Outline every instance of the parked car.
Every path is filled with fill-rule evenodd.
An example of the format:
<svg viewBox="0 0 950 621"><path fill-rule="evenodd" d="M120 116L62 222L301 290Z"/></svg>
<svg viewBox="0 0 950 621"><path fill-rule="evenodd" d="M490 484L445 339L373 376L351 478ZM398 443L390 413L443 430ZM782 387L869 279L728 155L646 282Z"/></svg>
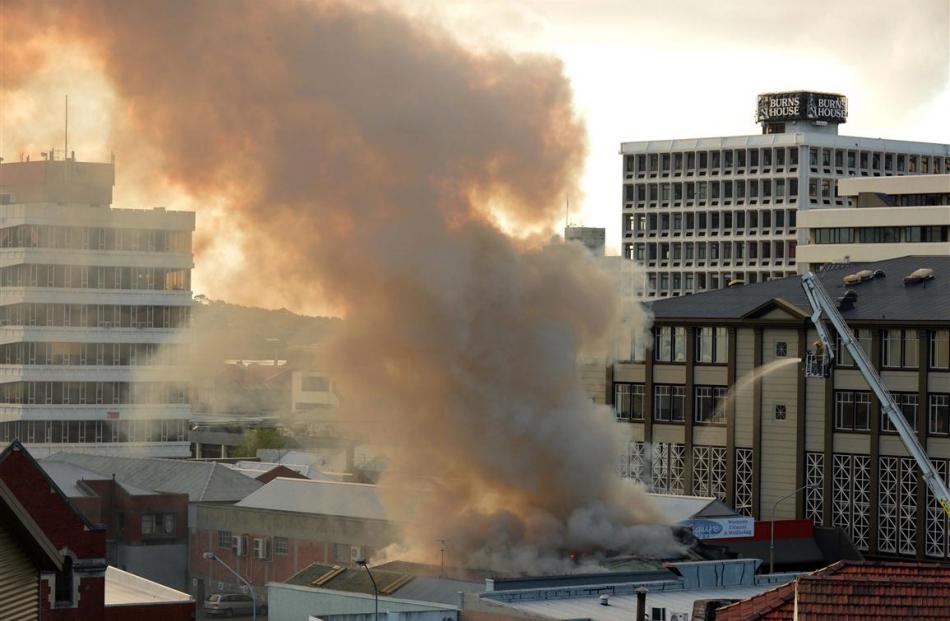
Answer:
<svg viewBox="0 0 950 621"><path fill-rule="evenodd" d="M221 615L227 617L231 617L236 614L243 615L248 615L252 614L254 607L254 600L249 596L244 594L226 593L216 593L209 596L204 604L204 610L207 615ZM259 614L267 614L266 605L259 603L258 608Z"/></svg>

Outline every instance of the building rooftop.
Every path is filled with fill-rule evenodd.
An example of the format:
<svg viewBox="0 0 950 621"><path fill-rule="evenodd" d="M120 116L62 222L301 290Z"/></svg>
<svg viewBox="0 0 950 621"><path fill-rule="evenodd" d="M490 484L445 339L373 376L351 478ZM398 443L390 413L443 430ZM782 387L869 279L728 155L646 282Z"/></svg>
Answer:
<svg viewBox="0 0 950 621"><path fill-rule="evenodd" d="M222 464L203 461L120 457L75 453L57 453L40 461L42 465L53 463L71 464L103 475L109 479L114 473L116 480L125 486L162 492L188 494L190 502L236 502L261 487L261 483L237 472Z"/></svg>
<svg viewBox="0 0 950 621"><path fill-rule="evenodd" d="M837 196L855 196L861 193L875 193L892 195L911 194L950 193L950 174L922 174L920 175L907 175L884 177L852 177L839 179L837 183Z"/></svg>
<svg viewBox="0 0 950 621"><path fill-rule="evenodd" d="M408 573L386 570L382 565L371 568L381 596L392 596L407 600L457 605L459 592L468 593L479 593L485 590L484 581L467 581L427 576L420 576ZM332 590L370 594L374 594L374 587L366 571L361 568L350 568L313 563L285 581L293 585L314 587Z"/></svg>
<svg viewBox="0 0 950 621"><path fill-rule="evenodd" d="M848 288L853 289L858 296L853 308L840 311L845 321L906 322L950 322L950 288L946 281L950 280L950 256L908 256L899 258L863 263L852 263L821 273L819 277L831 298L835 299L844 294L846 288L842 282L844 276L863 270L882 270L885 275ZM784 278L655 301L649 304L656 319L731 319L736 320L760 318L778 307L803 320L810 316L811 311L798 275ZM935 279L914 285L904 286L903 278L919 268L934 269Z"/></svg>
<svg viewBox="0 0 950 621"><path fill-rule="evenodd" d="M136 575L124 571L112 566L108 566L105 573L105 606L116 606L154 604L183 603L195 602L193 598L186 593L178 591Z"/></svg>
<svg viewBox="0 0 950 621"><path fill-rule="evenodd" d="M727 517L737 515L736 511L715 497L692 496L649 493L647 495L660 512L672 522L676 524L695 517Z"/></svg>
<svg viewBox="0 0 950 621"><path fill-rule="evenodd" d="M733 148L740 148L748 146L784 146L797 145L832 146L839 148L852 145L859 149L869 150L900 151L946 156L950 155L950 144L922 142L877 138L848 136L816 132L790 132L785 133L718 136L621 142L620 153L637 153L654 151Z"/></svg>
<svg viewBox="0 0 950 621"><path fill-rule="evenodd" d="M372 485L331 481L320 481L304 479L276 478L237 503L241 507L271 510L375 520L388 520L390 517L378 495L378 488Z"/></svg>
<svg viewBox="0 0 950 621"><path fill-rule="evenodd" d="M796 618L821 619L840 621L870 621L898 619L950 619L950 567L931 563L866 562L842 561L820 570L800 576L790 583L718 610L715 617L719 621L791 621Z"/></svg>
<svg viewBox="0 0 950 621"><path fill-rule="evenodd" d="M110 480L112 475L94 471L71 463L45 460L41 460L39 464L47 474L63 492L69 498L85 497L95 495L88 490L78 484L84 480ZM152 495L157 493L153 490L145 489L119 481L116 482L130 495Z"/></svg>

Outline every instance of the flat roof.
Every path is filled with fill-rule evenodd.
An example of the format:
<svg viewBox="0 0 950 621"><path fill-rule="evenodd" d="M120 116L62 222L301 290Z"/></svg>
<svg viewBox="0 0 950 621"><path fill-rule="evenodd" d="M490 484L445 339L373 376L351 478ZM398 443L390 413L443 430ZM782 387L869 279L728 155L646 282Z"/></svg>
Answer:
<svg viewBox="0 0 950 621"><path fill-rule="evenodd" d="M784 146L797 145L826 146L838 148L848 148L853 147L859 149L946 156L950 156L950 144L909 141L877 138L846 136L826 133L792 132L771 134L754 134L731 136L718 136L621 142L620 149L621 154L703 149L738 148L749 146Z"/></svg>

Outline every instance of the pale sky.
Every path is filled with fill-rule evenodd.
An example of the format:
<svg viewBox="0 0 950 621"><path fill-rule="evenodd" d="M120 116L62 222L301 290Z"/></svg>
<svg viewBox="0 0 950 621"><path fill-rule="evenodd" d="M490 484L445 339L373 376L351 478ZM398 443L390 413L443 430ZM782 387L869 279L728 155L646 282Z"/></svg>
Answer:
<svg viewBox="0 0 950 621"><path fill-rule="evenodd" d="M619 142L627 141L759 133L754 117L756 95L761 92L801 89L841 92L849 97L849 122L841 127L841 134L950 143L950 0L825 0L716 2L701 0L389 0L408 11L439 22L474 47L555 54L561 58L574 90L576 105L589 131L589 156L580 196L572 197L571 222L607 228L608 248L618 253L620 230L620 176Z"/></svg>

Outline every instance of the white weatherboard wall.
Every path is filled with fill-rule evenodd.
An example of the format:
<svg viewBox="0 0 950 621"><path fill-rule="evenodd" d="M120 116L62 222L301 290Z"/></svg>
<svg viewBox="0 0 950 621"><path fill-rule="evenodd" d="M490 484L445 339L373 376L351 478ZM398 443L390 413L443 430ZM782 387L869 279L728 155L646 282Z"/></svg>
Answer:
<svg viewBox="0 0 950 621"><path fill-rule="evenodd" d="M360 593L345 592L279 583L268 583L267 588L268 616L269 621L303 621L312 616L322 618L334 615L372 615L375 608L374 596ZM455 612L453 619L457 618L457 610L447 606L394 598L384 596L379 598L379 610L381 614L388 612L407 613L412 612L417 613L436 612L449 616L446 611ZM413 621L423 621L423 618L414 618Z"/></svg>

